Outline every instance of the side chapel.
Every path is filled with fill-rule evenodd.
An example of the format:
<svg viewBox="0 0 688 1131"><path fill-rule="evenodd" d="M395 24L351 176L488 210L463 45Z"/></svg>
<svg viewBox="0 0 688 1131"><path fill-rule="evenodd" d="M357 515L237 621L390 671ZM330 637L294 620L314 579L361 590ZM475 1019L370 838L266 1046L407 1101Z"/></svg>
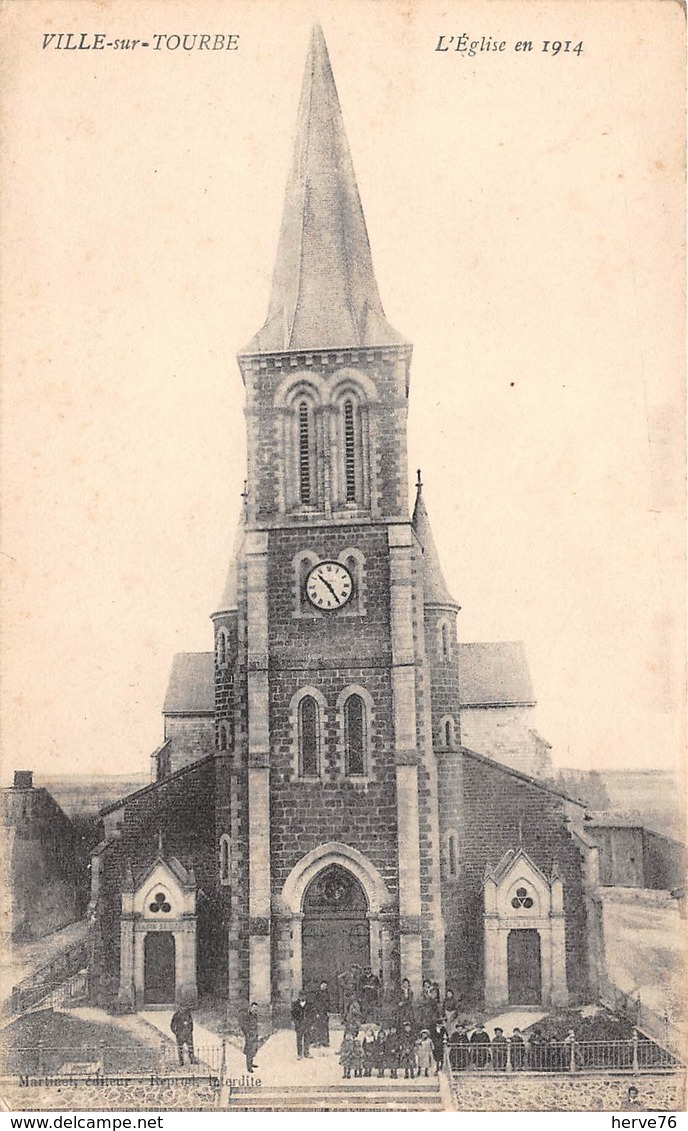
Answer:
<svg viewBox="0 0 688 1131"><path fill-rule="evenodd" d="M225 1001L230 1021L253 999L274 1025L285 1021L293 995L327 980L336 1001L336 978L355 962L372 968L390 990L407 977L417 993L424 977L453 988L461 1000L497 1009L508 1003L556 1005L586 999L597 979L594 914L595 853L582 834L582 807L537 778L491 755L490 742L510 710L526 735L532 695L521 646L457 643L457 604L444 579L419 481L413 513L409 514L406 432L412 347L387 320L378 291L362 207L324 37L316 26L308 53L266 323L237 357L245 386L248 441L247 488L226 587L213 615L213 652L176 656L164 710L165 740L154 755L155 781L102 811L105 833L92 861L92 952L96 993L133 1009L212 996ZM462 745L462 712L487 745L477 751Z"/></svg>

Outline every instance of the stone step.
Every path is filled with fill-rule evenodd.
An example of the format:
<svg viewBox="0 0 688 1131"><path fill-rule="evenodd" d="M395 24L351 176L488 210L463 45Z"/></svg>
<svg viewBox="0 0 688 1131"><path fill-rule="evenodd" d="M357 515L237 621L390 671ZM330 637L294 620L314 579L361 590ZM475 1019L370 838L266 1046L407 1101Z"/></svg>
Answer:
<svg viewBox="0 0 688 1131"><path fill-rule="evenodd" d="M409 1111L441 1111L443 1107L439 1088L436 1084L418 1085L411 1082L396 1081L385 1087L382 1083L369 1085L293 1086L272 1086L235 1093L229 1100L229 1109L237 1111Z"/></svg>

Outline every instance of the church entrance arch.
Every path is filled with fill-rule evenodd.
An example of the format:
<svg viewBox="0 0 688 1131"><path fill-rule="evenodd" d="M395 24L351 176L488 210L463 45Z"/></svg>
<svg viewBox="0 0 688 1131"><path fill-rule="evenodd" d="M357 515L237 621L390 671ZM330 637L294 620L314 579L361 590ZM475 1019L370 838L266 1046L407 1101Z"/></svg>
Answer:
<svg viewBox="0 0 688 1131"><path fill-rule="evenodd" d="M507 940L508 988L508 1000L510 1005L533 1005L540 1004L542 1000L542 984L540 934L536 929L514 929L509 932Z"/></svg>
<svg viewBox="0 0 688 1131"><path fill-rule="evenodd" d="M176 970L175 953L175 942L173 932L155 931L146 934L144 945L144 1004L149 1005L166 1005L175 1003Z"/></svg>
<svg viewBox="0 0 688 1131"><path fill-rule="evenodd" d="M308 993L318 989L322 982L327 982L333 1007L338 999L338 976L349 972L354 964L364 968L371 965L370 936L367 899L361 884L349 870L337 864L333 864L321 871L310 883L304 895L302 931L302 966L303 988Z"/></svg>
<svg viewBox="0 0 688 1131"><path fill-rule="evenodd" d="M279 896L273 898L276 955L275 978L276 1004L287 1020L289 1003L302 988L313 988L325 980L330 988L332 1004L337 1003L336 980L331 953L336 955L336 963L348 969L354 962L371 968L385 986L391 986L395 981L394 945L398 930L398 907L377 867L358 850L340 842L331 841L317 846L298 860L287 877Z"/></svg>

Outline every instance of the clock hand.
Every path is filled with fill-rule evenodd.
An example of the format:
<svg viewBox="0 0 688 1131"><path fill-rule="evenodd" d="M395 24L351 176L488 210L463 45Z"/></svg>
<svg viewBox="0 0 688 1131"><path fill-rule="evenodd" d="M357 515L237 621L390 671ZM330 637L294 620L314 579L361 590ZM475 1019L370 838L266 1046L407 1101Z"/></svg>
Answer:
<svg viewBox="0 0 688 1131"><path fill-rule="evenodd" d="M332 586L322 574L319 574L318 577L326 586L330 591L335 599L335 601L339 599L338 595Z"/></svg>

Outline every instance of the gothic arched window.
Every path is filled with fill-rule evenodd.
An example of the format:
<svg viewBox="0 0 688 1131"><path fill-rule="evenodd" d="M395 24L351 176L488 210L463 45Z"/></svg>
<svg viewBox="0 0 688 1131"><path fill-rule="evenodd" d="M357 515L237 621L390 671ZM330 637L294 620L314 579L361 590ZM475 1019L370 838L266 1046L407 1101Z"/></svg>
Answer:
<svg viewBox="0 0 688 1131"><path fill-rule="evenodd" d="M315 699L308 694L302 698L299 704L299 772L302 777L313 777L319 775L319 728L318 705Z"/></svg>
<svg viewBox="0 0 688 1131"><path fill-rule="evenodd" d="M366 717L364 700L357 694L352 694L346 701L344 709L344 731L346 762L346 774L352 776L360 776L366 774Z"/></svg>

